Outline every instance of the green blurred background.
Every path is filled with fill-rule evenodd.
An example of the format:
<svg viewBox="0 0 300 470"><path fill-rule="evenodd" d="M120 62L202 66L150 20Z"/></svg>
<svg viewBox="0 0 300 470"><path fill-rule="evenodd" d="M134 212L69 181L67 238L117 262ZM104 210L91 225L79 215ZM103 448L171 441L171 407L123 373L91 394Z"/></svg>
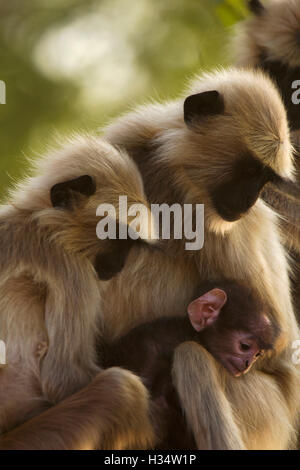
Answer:
<svg viewBox="0 0 300 470"><path fill-rule="evenodd" d="M0 79L6 83L6 104L0 104L0 196L26 168L26 157L32 157L48 148L59 136L76 132L96 129L121 112L152 98L173 98L180 92L188 76L201 70L228 63L226 45L235 23L248 15L244 0L12 0L0 0Z"/></svg>

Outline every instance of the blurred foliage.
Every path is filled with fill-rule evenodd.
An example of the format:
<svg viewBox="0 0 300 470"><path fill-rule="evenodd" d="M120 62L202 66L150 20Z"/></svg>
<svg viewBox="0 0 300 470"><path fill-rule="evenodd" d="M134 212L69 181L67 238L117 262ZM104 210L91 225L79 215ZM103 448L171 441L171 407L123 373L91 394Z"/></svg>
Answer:
<svg viewBox="0 0 300 470"><path fill-rule="evenodd" d="M244 0L52 0L48 3L44 0L0 0L0 80L5 81L7 90L6 105L0 104L0 193L15 178L23 172L26 165L26 157L41 152L54 141L57 134L98 128L114 116L134 105L152 98L172 98L180 92L188 76L199 71L228 63L226 48L232 25L248 15Z"/></svg>

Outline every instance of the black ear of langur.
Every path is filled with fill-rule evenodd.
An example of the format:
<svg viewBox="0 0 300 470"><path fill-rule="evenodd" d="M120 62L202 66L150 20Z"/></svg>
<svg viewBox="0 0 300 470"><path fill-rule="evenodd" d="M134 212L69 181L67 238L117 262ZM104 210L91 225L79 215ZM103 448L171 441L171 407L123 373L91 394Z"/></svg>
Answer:
<svg viewBox="0 0 300 470"><path fill-rule="evenodd" d="M256 15L260 15L265 9L263 5L260 0L249 0L249 7L250 11Z"/></svg>
<svg viewBox="0 0 300 470"><path fill-rule="evenodd" d="M53 207L58 208L71 209L76 201L76 194L78 197L79 194L87 197L91 196L95 193L96 189L96 185L94 179L88 175L84 175L77 178L60 183L53 186L50 191L50 196Z"/></svg>
<svg viewBox="0 0 300 470"><path fill-rule="evenodd" d="M117 239L111 240L107 240L100 242L104 245L99 252L95 259L94 266L100 280L109 280L122 271L123 267L125 266L126 260L133 245L139 242L139 240L133 240L129 238L123 240Z"/></svg>
<svg viewBox="0 0 300 470"><path fill-rule="evenodd" d="M223 98L218 91L214 90L212 91L208 91L192 95L186 98L184 104L184 121L188 127L192 127L195 122L204 117L217 115L223 113L225 107Z"/></svg>

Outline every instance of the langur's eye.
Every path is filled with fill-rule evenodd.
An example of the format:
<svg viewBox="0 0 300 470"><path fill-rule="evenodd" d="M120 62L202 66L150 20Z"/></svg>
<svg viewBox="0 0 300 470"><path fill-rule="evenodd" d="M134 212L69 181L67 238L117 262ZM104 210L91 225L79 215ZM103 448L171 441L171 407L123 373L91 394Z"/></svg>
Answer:
<svg viewBox="0 0 300 470"><path fill-rule="evenodd" d="M248 351L250 349L250 345L246 343L242 343L242 341L240 344L241 350L246 351Z"/></svg>

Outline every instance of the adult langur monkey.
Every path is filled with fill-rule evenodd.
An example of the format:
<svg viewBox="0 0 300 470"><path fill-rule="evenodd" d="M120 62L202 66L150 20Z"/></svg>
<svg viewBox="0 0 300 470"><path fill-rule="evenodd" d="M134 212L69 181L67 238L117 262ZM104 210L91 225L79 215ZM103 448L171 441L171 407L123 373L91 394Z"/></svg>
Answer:
<svg viewBox="0 0 300 470"><path fill-rule="evenodd" d="M287 112L289 124L292 131L300 130L299 93L299 83L294 83L300 81L300 59L299 55L300 49L300 0L248 0L249 8L253 14L250 18L239 24L233 42L235 60L239 65L257 67L261 68L270 75L280 89Z"/></svg>
<svg viewBox="0 0 300 470"><path fill-rule="evenodd" d="M299 334L291 302L286 254L281 244L276 215L259 197L260 192L268 181L276 182L282 178L293 179L293 160L285 109L272 82L261 73L234 69L205 75L195 80L190 89L190 96L182 101L147 106L118 120L106 129L105 136L111 143L127 150L138 166L143 177L146 194L150 203L205 203L205 247L198 252L187 253L181 241L173 240L166 246L176 255L174 260L165 259L161 254L135 261L140 274L138 281L132 259L119 278L107 284L107 328L113 337L130 326L115 327L116 322L126 311L162 314L167 310L179 314L191 299L191 291L200 279L214 279L221 276L245 280L269 303L282 334L274 353L264 359L253 373L239 381L233 380L217 369L211 357L197 345L187 344L179 347L175 355L174 368L174 380L186 415L199 447L214 448L281 449L289 446L293 437L293 428L298 410L298 372L291 360L291 344ZM111 299L110 293L117 288L125 302L122 307ZM126 285L134 283L136 295L126 302ZM140 288L142 279L149 285ZM202 437L204 431L205 444Z"/></svg>
<svg viewBox="0 0 300 470"><path fill-rule="evenodd" d="M237 32L234 38L233 47L235 58L237 65L260 68L270 75L280 89L287 112L289 124L292 131L292 140L296 153L296 183L284 182L279 189L271 185L267 185L263 193L263 199L282 215L282 231L286 245L293 255L296 261L296 268L294 278L294 283L296 310L300 321L300 214L299 206L300 196L300 92L300 0L248 0L249 7L253 14L250 18L238 25Z"/></svg>
<svg viewBox="0 0 300 470"><path fill-rule="evenodd" d="M189 425L200 449L284 449L292 446L298 411L298 396L299 374L292 360L292 343L299 335L291 300L286 253L280 242L276 214L258 197L266 182L293 178L293 159L285 110L274 84L260 72L230 69L198 77L182 100L161 104L151 104L121 118L106 129L105 136L114 145L127 150L142 174L147 198L152 203L205 203L205 242L202 250L186 252L184 240L164 240L165 253L133 246L126 265L120 274L106 283L100 283L102 306L102 333L107 341L115 339L139 324L163 316L168 312L180 316L184 312L201 280L225 278L242 280L269 304L273 319L281 331L273 352L266 354L247 376L235 379L228 375L202 347L194 343L184 343L175 352L173 378ZM97 407L94 392L97 384L93 384L3 437L1 448L93 448L101 430L101 414L106 417L110 391L100 394ZM68 421L68 428L61 426Z"/></svg>
<svg viewBox="0 0 300 470"><path fill-rule="evenodd" d="M1 258L0 281L0 337L6 346L6 364L0 368L0 434L5 432L87 385L95 377L98 392L103 398L102 405L109 417L103 413L101 423L101 446L105 446L108 441L115 447L126 446L146 447L152 443L152 429L148 414L148 395L141 381L127 371L115 368L102 372L97 363L96 342L102 320L99 278L105 282L121 271L132 246L146 244L149 229L152 222L145 198L141 177L133 161L124 153L95 137L79 137L63 148L41 159L37 164L35 175L21 183L0 209L0 246ZM110 213L112 230L125 229L126 235L124 239L97 239L96 227L104 213L95 214L100 204L111 204L117 213ZM134 217L129 217L119 209L119 195L127 196L128 207L139 202L147 212L138 218L138 239L134 240L127 235L127 223L134 223Z"/></svg>

